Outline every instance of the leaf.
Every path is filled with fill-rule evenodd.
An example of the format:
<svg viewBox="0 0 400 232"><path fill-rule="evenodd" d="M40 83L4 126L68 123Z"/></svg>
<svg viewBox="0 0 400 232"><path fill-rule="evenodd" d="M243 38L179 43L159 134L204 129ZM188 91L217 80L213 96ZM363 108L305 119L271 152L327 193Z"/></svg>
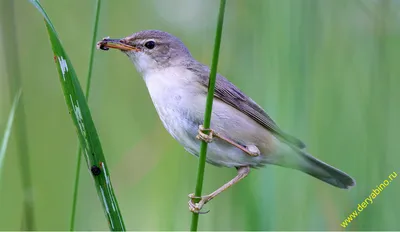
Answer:
<svg viewBox="0 0 400 232"><path fill-rule="evenodd" d="M61 84L67 106L77 132L80 142L88 167L91 171L99 197L108 220L110 229L121 231L126 229L118 205L111 182L109 173L98 135L86 100L74 69L72 64L66 53L50 20L45 11L37 0L30 0L30 2L43 14L54 54L54 61L56 64L59 75L59 79Z"/></svg>

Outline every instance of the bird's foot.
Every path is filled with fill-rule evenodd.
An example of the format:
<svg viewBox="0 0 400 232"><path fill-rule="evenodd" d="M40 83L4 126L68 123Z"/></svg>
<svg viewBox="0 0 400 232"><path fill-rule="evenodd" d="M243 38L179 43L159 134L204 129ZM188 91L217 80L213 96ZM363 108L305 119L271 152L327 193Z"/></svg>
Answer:
<svg viewBox="0 0 400 232"><path fill-rule="evenodd" d="M189 210L194 213L201 214L205 214L209 212L209 210L205 211L201 211L202 207L209 201L210 197L209 195L204 196L200 197L195 196L192 192L191 194L188 195L188 196L190 199L188 203L189 207ZM195 200L198 200L199 199L201 200L197 203L193 201Z"/></svg>
<svg viewBox="0 0 400 232"><path fill-rule="evenodd" d="M197 139L202 140L208 143L211 143L215 134L215 132L211 129L205 129L203 125L199 125L198 135L196 137ZM208 134L206 133L207 131L208 133Z"/></svg>

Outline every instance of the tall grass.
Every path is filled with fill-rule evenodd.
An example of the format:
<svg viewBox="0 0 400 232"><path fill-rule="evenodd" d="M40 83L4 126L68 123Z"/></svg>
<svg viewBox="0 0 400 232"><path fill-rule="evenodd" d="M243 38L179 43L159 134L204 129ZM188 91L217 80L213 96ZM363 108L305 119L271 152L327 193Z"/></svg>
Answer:
<svg viewBox="0 0 400 232"><path fill-rule="evenodd" d="M67 106L73 122L76 128L78 137L82 148L84 152L88 167L91 173L105 214L108 220L110 230L115 231L125 231L125 226L114 192L111 182L108 167L104 156L99 138L86 100L71 62L62 46L55 29L45 11L37 0L29 0L44 17L47 29L54 54L54 59L59 74L59 78L62 88Z"/></svg>
<svg viewBox="0 0 400 232"><path fill-rule="evenodd" d="M20 230L35 230L34 204L33 187L32 175L30 163L31 155L29 151L26 122L24 96L19 99L19 106L15 116L14 135L13 137L17 140L16 144L18 155L18 169L20 173L23 195L22 216ZM19 45L16 40L17 36L17 26L15 12L15 1L11 0L1 1L0 10L1 33L3 49L4 49L4 59L6 74L8 78L8 81L10 100L17 96L22 86L22 82L19 51Z"/></svg>
<svg viewBox="0 0 400 232"><path fill-rule="evenodd" d="M94 53L96 46L97 33L98 29L100 14L101 4L101 0L96 0L95 14L94 19L93 33L90 52L90 56L89 61L85 95L86 97L86 101L88 101L90 92L91 82L93 68L94 58ZM70 231L74 231L75 227L76 207L77 205L80 175L81 167L82 153L82 149L80 145L78 145L76 170L74 187L73 194L73 198L71 215L70 226Z"/></svg>

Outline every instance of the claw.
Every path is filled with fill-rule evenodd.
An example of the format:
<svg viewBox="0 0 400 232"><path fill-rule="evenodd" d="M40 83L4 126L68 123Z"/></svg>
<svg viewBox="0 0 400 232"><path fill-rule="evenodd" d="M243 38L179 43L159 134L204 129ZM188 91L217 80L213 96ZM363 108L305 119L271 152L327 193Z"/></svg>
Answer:
<svg viewBox="0 0 400 232"><path fill-rule="evenodd" d="M199 125L198 135L196 137L197 139L202 140L208 143L211 143L213 139L213 137L214 131L211 129L205 129L203 125ZM205 132L209 132L209 134L203 133Z"/></svg>
<svg viewBox="0 0 400 232"><path fill-rule="evenodd" d="M189 200L188 204L189 206L189 210L194 213L201 214L206 214L211 211L209 210L205 211L201 211L202 207L203 207L204 203L200 204L201 203L195 203L191 201L193 200Z"/></svg>
<svg viewBox="0 0 400 232"><path fill-rule="evenodd" d="M192 199L190 200L196 199L201 200L202 198L203 197L195 196L194 193L190 193L192 194L188 194L188 198Z"/></svg>
<svg viewBox="0 0 400 232"><path fill-rule="evenodd" d="M209 212L210 210L205 211L201 211L201 210L205 203L207 203L208 198L207 196L201 197L196 196L192 193L187 196L191 199L188 201L189 209L190 211L194 213L201 214L205 214ZM201 200L197 203L193 202L194 199L199 199Z"/></svg>

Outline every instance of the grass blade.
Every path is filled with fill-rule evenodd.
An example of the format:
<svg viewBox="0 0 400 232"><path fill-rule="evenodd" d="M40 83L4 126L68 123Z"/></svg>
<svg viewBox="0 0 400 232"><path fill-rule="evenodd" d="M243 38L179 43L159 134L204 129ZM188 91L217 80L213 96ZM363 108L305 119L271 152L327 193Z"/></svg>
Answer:
<svg viewBox="0 0 400 232"><path fill-rule="evenodd" d="M226 0L221 0L220 3L219 13L215 38L213 56L211 70L210 72L208 92L206 103L206 107L204 117L204 128L209 128L210 126L211 117L215 86L216 77L220 46L221 41L221 37L223 25ZM200 153L198 167L197 178L197 182L195 192L195 196L201 196L204 176L207 148L208 144L204 141L202 141L200 149ZM197 231L199 215L198 213L192 213L191 231Z"/></svg>
<svg viewBox="0 0 400 232"><path fill-rule="evenodd" d="M0 147L0 176L1 178L1 173L3 162L5 155L8 143L11 134L12 124L13 126L14 117L19 101L21 95L21 91L20 89L14 99L10 113L8 119L1 144Z"/></svg>
<svg viewBox="0 0 400 232"><path fill-rule="evenodd" d="M81 146L87 162L88 167L91 171L99 197L101 201L105 214L108 220L110 229L114 231L124 231L125 227L119 207L114 193L105 159L99 138L84 95L71 62L63 48L53 25L42 7L37 0L29 0L41 13L44 17L54 54L54 60L56 64L66 103L70 114L77 131Z"/></svg>
<svg viewBox="0 0 400 232"><path fill-rule="evenodd" d="M27 122L25 114L24 96L21 96L19 102L19 106L15 115L14 130L14 137L16 141L16 145L18 158L18 162L22 188L23 201L22 206L22 212L21 230L35 230L34 194L33 189L31 166L31 152L28 145L27 126ZM12 99L16 96L22 85L21 76L19 50L19 44L17 39L17 18L15 8L16 1L12 0L4 0L0 2L0 36L2 37L3 45L5 61L5 70L7 74L9 86L10 99Z"/></svg>
<svg viewBox="0 0 400 232"><path fill-rule="evenodd" d="M94 24L90 55L89 65L87 79L86 91L85 95L86 97L86 101L88 101L90 92L91 80L93 67L94 55L94 50L95 52L97 34L98 26L100 11L101 4L101 0L97 0L96 2L96 6ZM79 146L78 144L76 173L75 180L73 196L73 201L71 214L70 227L70 231L74 231L75 225L75 219L76 209L78 194L79 187L80 173L82 157L82 149L80 145Z"/></svg>

